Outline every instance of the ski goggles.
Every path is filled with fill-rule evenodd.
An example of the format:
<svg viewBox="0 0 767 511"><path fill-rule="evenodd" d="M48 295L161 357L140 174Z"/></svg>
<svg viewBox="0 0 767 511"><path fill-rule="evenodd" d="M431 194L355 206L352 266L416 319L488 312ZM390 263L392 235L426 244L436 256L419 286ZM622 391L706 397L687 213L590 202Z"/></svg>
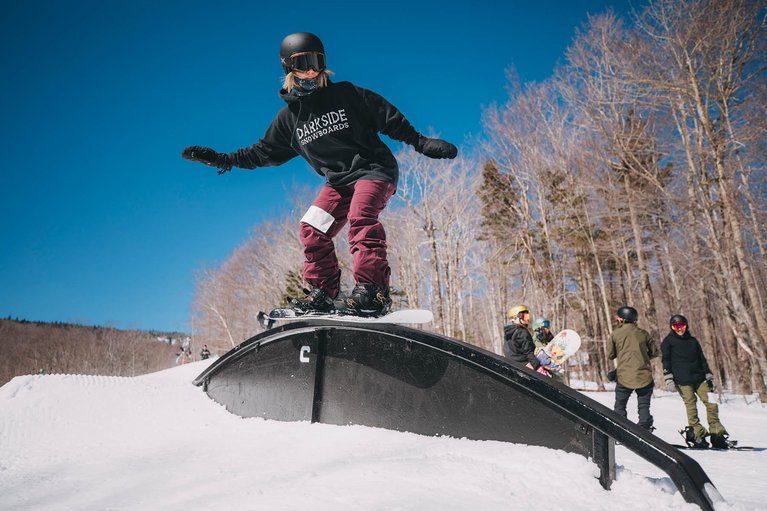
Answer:
<svg viewBox="0 0 767 511"><path fill-rule="evenodd" d="M318 72L324 70L326 66L325 56L323 53L312 52L303 53L295 54L283 60L283 66L291 71L298 71L305 72L313 69Z"/></svg>
<svg viewBox="0 0 767 511"><path fill-rule="evenodd" d="M674 329L679 329L686 328L686 323L682 322L675 322L671 324L671 327Z"/></svg>

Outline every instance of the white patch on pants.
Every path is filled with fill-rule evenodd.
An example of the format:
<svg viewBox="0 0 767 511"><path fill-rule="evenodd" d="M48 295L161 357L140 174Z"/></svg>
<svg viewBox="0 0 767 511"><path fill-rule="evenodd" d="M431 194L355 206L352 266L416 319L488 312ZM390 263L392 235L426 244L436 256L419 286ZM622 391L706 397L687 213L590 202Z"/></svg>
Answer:
<svg viewBox="0 0 767 511"><path fill-rule="evenodd" d="M333 216L327 212L316 206L312 205L301 219L301 222L308 224L320 231L320 232L325 233L329 230L335 220Z"/></svg>

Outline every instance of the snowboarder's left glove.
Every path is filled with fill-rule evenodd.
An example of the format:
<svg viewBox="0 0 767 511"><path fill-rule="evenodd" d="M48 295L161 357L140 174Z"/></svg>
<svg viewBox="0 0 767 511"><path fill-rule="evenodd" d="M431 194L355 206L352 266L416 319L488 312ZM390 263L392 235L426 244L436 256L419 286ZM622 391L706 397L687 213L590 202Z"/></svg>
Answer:
<svg viewBox="0 0 767 511"><path fill-rule="evenodd" d="M617 369L612 369L614 370L609 371L607 375L608 379L608 381L612 382L616 382L617 378Z"/></svg>
<svg viewBox="0 0 767 511"><path fill-rule="evenodd" d="M710 392L714 392L716 387L713 381L713 374L709 373L707 373L705 377L706 379L706 383Z"/></svg>
<svg viewBox="0 0 767 511"><path fill-rule="evenodd" d="M187 160L200 162L210 166L216 167L219 169L218 174L222 174L232 169L232 163L229 155L221 153L209 148L197 146L191 146L186 148L182 152L182 157Z"/></svg>
<svg viewBox="0 0 767 511"><path fill-rule="evenodd" d="M416 151L428 157L436 159L452 159L456 157L458 151L456 146L444 140L429 138L420 136L415 146Z"/></svg>

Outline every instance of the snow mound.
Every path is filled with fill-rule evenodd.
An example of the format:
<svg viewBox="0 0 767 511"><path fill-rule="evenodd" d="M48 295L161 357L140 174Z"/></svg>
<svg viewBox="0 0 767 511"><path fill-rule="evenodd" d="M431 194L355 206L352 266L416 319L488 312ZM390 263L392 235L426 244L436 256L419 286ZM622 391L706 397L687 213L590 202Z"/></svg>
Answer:
<svg viewBox="0 0 767 511"><path fill-rule="evenodd" d="M486 510L539 509L554 501L570 510L698 509L684 501L668 477L634 457L618 455L618 478L611 491L603 491L596 478L596 466L581 456L544 448L488 441L423 436L361 426L338 426L238 418L210 399L190 382L214 360L207 360L136 378L71 375L19 376L0 388L0 509L29 510L134 510L279 509L283 510L394 509ZM720 509L759 509L765 497L766 453L712 453L700 461L730 504L720 503ZM739 475L731 492L710 469L731 474L743 470L739 463L750 454L752 460ZM764 421L767 414L758 406L738 407L742 421ZM653 411L658 421L660 401L668 401L669 408L681 408L681 402L655 399ZM599 395L605 401L613 394Z"/></svg>

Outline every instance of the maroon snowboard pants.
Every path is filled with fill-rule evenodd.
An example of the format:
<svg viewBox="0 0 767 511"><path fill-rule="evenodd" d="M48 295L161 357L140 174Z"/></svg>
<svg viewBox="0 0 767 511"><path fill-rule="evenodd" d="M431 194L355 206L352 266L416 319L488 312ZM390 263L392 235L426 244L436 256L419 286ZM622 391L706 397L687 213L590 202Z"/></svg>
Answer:
<svg viewBox="0 0 767 511"><path fill-rule="evenodd" d="M305 260L304 267L304 280L312 286L321 288L334 298L340 290L340 271L333 239L349 221L348 239L353 260L353 275L356 283L370 283L388 289L390 270L387 259L386 233L378 218L395 190L395 186L388 182L377 180L361 180L349 186L335 188L326 184L300 222L300 237L304 247Z"/></svg>

